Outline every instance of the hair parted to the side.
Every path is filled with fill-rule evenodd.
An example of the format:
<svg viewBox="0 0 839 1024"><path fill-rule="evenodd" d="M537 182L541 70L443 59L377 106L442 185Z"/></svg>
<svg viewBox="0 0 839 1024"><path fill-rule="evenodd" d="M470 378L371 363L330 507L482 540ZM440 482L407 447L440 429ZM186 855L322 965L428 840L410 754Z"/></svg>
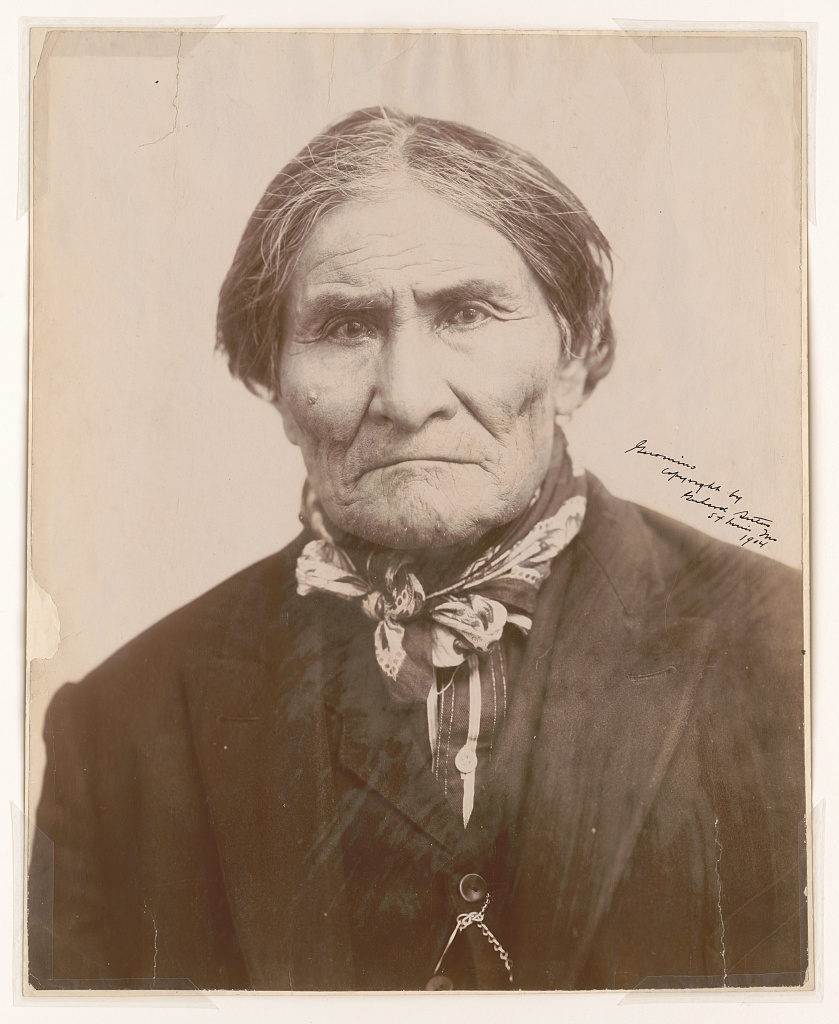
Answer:
<svg viewBox="0 0 839 1024"><path fill-rule="evenodd" d="M612 270L610 246L583 204L554 174L527 152L465 125L376 107L356 111L314 138L272 181L250 218L221 290L217 320L217 348L226 354L231 373L257 393L274 400L277 395L285 297L298 256L319 219L345 202L373 199L386 192L395 175L405 175L455 207L488 223L514 246L540 282L563 335L566 359L582 359L587 366L587 392L610 371L614 356L614 336L609 310Z"/></svg>

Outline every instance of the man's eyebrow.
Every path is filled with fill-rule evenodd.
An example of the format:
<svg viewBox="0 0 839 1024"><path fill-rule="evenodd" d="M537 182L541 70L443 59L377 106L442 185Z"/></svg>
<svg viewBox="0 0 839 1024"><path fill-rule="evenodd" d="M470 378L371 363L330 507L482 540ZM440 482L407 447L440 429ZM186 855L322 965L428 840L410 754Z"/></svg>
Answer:
<svg viewBox="0 0 839 1024"><path fill-rule="evenodd" d="M482 278L473 278L459 281L451 285L427 290L416 289L414 293L418 303L452 303L482 299L512 306L518 305L519 301L516 291L501 281Z"/></svg>
<svg viewBox="0 0 839 1024"><path fill-rule="evenodd" d="M392 305L392 296L385 292L369 292L335 290L324 291L303 299L299 304L298 311L301 320L311 322L333 314L360 312L367 310L383 310L390 309Z"/></svg>

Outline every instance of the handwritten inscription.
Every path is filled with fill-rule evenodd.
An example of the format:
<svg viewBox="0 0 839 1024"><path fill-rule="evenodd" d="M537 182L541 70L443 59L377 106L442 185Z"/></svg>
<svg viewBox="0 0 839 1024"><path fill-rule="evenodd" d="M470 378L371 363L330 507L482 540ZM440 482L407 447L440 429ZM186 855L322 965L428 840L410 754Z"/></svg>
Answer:
<svg viewBox="0 0 839 1024"><path fill-rule="evenodd" d="M643 456L664 462L660 473L668 482L679 484L680 496L686 503L700 505L707 513L707 519L717 523L722 523L736 531L738 543L743 547L752 546L763 548L778 541L771 533L772 520L754 513L740 504L744 499L738 487L729 491L714 479L701 479L696 473L697 467L681 458L676 458L665 453L650 450L646 439L638 442L624 453Z"/></svg>

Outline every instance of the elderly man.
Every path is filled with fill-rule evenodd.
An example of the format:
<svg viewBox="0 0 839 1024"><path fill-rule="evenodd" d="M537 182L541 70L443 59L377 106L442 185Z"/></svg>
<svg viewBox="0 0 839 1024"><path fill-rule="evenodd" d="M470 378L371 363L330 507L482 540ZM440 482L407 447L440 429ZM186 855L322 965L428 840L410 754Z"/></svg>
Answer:
<svg viewBox="0 0 839 1024"><path fill-rule="evenodd" d="M29 913L30 976L36 987L173 987L281 989L609 988L803 984L808 963L804 857L805 791L801 580L794 572L615 498L574 463L559 427L611 367L610 247L580 202L534 157L462 125L376 109L356 112L318 137L275 178L251 218L221 293L217 337L235 375L274 403L307 468L302 535L283 551L233 578L149 630L52 702L45 731L49 757L31 874Z"/></svg>

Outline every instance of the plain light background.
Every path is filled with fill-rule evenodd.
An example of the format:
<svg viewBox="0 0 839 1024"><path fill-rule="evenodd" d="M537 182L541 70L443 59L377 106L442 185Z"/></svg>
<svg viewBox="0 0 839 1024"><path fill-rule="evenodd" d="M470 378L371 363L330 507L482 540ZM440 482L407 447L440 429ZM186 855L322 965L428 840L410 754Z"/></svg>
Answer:
<svg viewBox="0 0 839 1024"><path fill-rule="evenodd" d="M817 598L826 591L827 577L836 555L827 517L835 495L835 475L830 475L833 420L831 380L835 380L836 363L826 334L835 315L835 290L831 283L836 266L836 195L829 178L835 161L836 73L828 58L835 53L836 19L829 5L735 4L624 4L622 14L631 17L703 17L763 19L822 18L819 33L818 167L819 227L811 226L812 328L814 382L816 471L823 467L813 494L817 512L814 539L819 555L813 571ZM12 252L5 262L4 305L10 308L8 374L4 381L3 415L7 477L14 483L3 495L5 522L9 522L13 551L3 583L3 649L14 694L22 672L21 623L23 434L23 360L20 350L25 314L25 223L14 220L13 201L17 153L4 150L5 192L4 240ZM739 1019L829 1019L836 994L829 982L825 1001L767 1006L750 996L750 1006L693 1005L621 1008L619 1018L678 1015L687 1020L728 1019L736 1013ZM830 685L835 632L824 627L814 635L817 675L814 685L815 747L814 800L822 800L836 765L829 743L835 711L824 688ZM510 24L512 16L487 5L464 4L455 16L450 5L425 4L422 10L389 4L370 16L370 23L453 23ZM284 1002L282 1013L310 1020L339 1005L344 1015L399 1012L411 1017L429 1013L425 1004L405 999L370 1002L357 1000ZM524 997L516 1003L516 1012L567 1012L611 1018L618 996L555 1000ZM4 734L12 801L21 802L21 695L12 696ZM8 138L16 128L14 22L6 18L6 88L1 102ZM610 27L609 13L595 3L568 4L563 8L564 23ZM302 24L347 20L329 4L288 5L288 18ZM558 15L544 4L517 3L514 22L536 27L558 22ZM247 1008L248 1017L273 1017L278 1008L267 1000L228 1000L222 1006L227 1020ZM263 24L272 16L257 5L239 5L239 19ZM487 1016L507 1011L510 1004L477 999L467 1001ZM103 1013L111 1017L114 1010L65 1009L64 1016L87 1020ZM168 9L126 4L126 14L171 15ZM463 999L440 1004L436 1016L462 1015ZM73 13L114 14L110 6L75 4ZM6 977L12 977L11 930L6 936ZM832 857L835 830L828 815L828 857ZM828 918L827 953L830 958L836 941ZM594 209L591 197L566 174L566 179ZM193 16L205 12L183 3L178 10ZM827 880L828 908L834 901L835 884ZM70 14L57 3L40 11ZM7 887L4 905L11 911L11 886ZM39 1019L47 1013L30 1009L24 1011ZM189 1011L173 1011L179 1020L190 1016ZM815 609L817 627L825 603Z"/></svg>

